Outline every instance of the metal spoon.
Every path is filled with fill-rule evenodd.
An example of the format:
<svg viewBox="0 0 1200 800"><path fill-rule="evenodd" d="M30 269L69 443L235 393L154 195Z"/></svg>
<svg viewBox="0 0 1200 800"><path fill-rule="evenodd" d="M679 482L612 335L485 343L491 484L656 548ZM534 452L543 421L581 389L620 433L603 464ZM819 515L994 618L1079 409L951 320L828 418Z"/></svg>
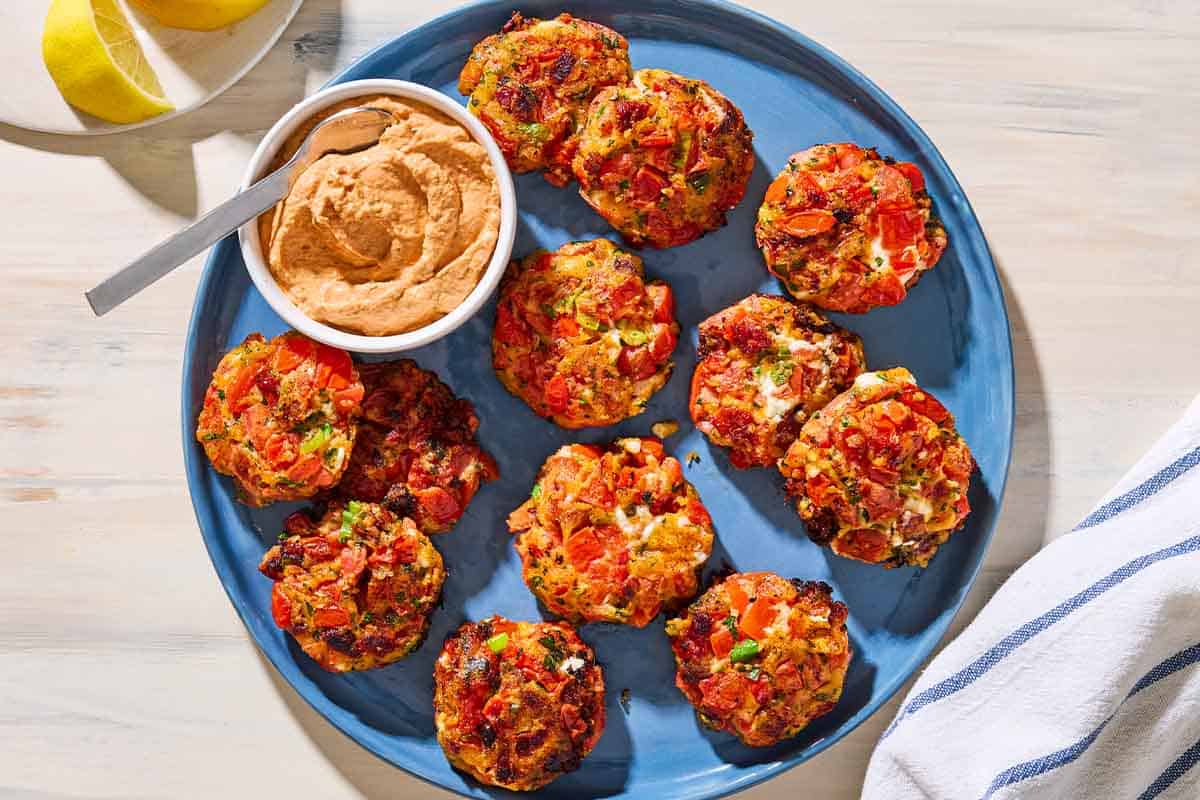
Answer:
<svg viewBox="0 0 1200 800"><path fill-rule="evenodd" d="M114 274L84 294L97 317L104 315L180 265L272 207L286 197L294 180L310 165L324 155L354 153L377 144L383 133L396 120L389 112L373 107L355 107L334 114L314 128L305 139L294 156L285 164Z"/></svg>

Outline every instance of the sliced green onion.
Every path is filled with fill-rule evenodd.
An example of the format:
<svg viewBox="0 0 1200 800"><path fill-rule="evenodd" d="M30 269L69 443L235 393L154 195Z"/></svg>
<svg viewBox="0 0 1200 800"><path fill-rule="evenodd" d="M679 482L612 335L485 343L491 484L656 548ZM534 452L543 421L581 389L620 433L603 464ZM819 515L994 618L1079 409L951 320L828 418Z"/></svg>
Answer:
<svg viewBox="0 0 1200 800"><path fill-rule="evenodd" d="M778 361L772 368L770 374L772 381L777 385L784 385L790 378L794 369L794 364L789 361Z"/></svg>
<svg viewBox="0 0 1200 800"><path fill-rule="evenodd" d="M348 541L353 532L353 527L357 522L362 510L362 503L358 501L350 501L342 513L342 522L339 534L339 541L344 544Z"/></svg>
<svg viewBox="0 0 1200 800"><path fill-rule="evenodd" d="M752 639L744 639L733 646L730 652L730 659L734 662L740 662L747 661L759 654L760 650L758 643Z"/></svg>
<svg viewBox="0 0 1200 800"><path fill-rule="evenodd" d="M633 346L639 346L645 344L648 338L646 333L636 328L628 328L620 331L620 338L627 344Z"/></svg>
<svg viewBox="0 0 1200 800"><path fill-rule="evenodd" d="M507 633L501 633L492 637L487 640L487 645L492 652L498 654L502 652L508 645L509 641L509 637Z"/></svg>
<svg viewBox="0 0 1200 800"><path fill-rule="evenodd" d="M542 494L542 488L540 483L534 485L531 491L531 498L536 500L540 498Z"/></svg>
<svg viewBox="0 0 1200 800"><path fill-rule="evenodd" d="M324 423L320 428L316 428L309 432L305 439L300 443L299 449L302 454L308 454L320 448L331 438L333 430L329 423Z"/></svg>

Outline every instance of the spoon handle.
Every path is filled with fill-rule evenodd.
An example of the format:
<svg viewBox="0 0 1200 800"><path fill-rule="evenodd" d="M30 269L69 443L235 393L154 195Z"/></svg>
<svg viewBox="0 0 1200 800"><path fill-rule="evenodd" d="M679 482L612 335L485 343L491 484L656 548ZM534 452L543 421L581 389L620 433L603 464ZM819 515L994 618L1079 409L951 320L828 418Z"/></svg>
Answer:
<svg viewBox="0 0 1200 800"><path fill-rule="evenodd" d="M102 316L194 256L200 253L244 224L272 207L286 196L289 186L289 169L285 165L205 215L188 227L164 241L133 262L118 271L85 294L96 316Z"/></svg>

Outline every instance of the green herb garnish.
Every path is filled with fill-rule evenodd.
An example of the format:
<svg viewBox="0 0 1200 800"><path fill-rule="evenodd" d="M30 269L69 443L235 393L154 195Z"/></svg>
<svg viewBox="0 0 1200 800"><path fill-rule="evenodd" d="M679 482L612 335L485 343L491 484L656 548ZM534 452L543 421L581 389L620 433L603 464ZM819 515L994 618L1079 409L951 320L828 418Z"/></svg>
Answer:
<svg viewBox="0 0 1200 800"><path fill-rule="evenodd" d="M744 639L733 646L730 652L730 659L734 662L742 662L747 661L759 654L760 650L758 642L752 639Z"/></svg>
<svg viewBox="0 0 1200 800"><path fill-rule="evenodd" d="M487 641L487 645L492 652L496 654L503 652L508 645L509 641L509 637L507 633L501 633L491 637Z"/></svg>
<svg viewBox="0 0 1200 800"><path fill-rule="evenodd" d="M771 379L777 386L785 384L790 378L794 369L794 364L790 361L778 361L773 366L770 373Z"/></svg>
<svg viewBox="0 0 1200 800"><path fill-rule="evenodd" d="M363 505L360 501L350 501L342 513L342 522L339 534L339 542L343 544L347 543L353 532L353 527L357 523L362 511Z"/></svg>
<svg viewBox="0 0 1200 800"><path fill-rule="evenodd" d="M308 454L318 449L328 442L333 432L332 424L324 423L318 428L311 430L302 442L299 447L301 454Z"/></svg>

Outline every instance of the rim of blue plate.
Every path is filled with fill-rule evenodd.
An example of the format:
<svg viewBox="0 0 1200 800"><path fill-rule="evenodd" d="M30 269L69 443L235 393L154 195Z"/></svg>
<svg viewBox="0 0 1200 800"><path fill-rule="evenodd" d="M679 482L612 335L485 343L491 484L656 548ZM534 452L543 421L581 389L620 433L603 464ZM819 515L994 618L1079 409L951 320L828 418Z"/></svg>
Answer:
<svg viewBox="0 0 1200 800"><path fill-rule="evenodd" d="M387 763L438 788L463 796L470 797L428 775L400 764L352 730L354 726L342 720L332 702L322 694L299 690L289 676L291 671L270 650L262 646L243 610L244 598L233 596L233 575L214 551L217 532L212 529L201 493L204 460L199 458L192 434L195 405L186 386L193 369L192 346L200 326L203 302L227 249L236 249L236 234L219 242L208 255L197 288L186 337L182 370L181 415L181 437L189 495L205 547L219 579L236 612L257 647L300 698L348 738ZM997 269L980 222L958 180L931 138L892 98L863 73L835 53L796 30L764 14L724 0L677 0L678 6L713 9L741 18L748 24L762 27L819 57L883 109L918 146L929 165L959 195L963 222L971 228L975 259L988 267L981 278L997 297L1006 333L1009 356L1009 432L1015 430L1015 366L1012 356L1011 322ZM836 744L879 710L915 672L942 639L975 582L995 532L1011 466L1013 443L1011 435L997 491L998 504L996 518L985 532L981 555L947 607L948 612L929 627L923 644L915 648L909 659L870 701L836 731L787 758L742 771L740 779L715 793L684 795L689 798L722 798L762 783L806 761ZM408 38L418 36L464 12L511 10L520 0L474 0L378 44L333 76L321 89L348 80L358 65Z"/></svg>

